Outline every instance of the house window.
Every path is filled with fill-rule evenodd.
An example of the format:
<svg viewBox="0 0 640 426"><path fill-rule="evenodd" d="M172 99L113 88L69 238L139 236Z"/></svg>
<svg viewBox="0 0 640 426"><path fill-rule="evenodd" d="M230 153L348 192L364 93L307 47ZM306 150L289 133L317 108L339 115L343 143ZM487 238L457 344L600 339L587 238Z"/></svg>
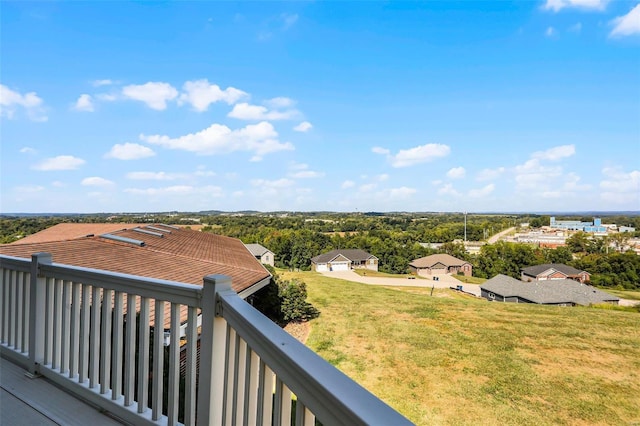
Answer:
<svg viewBox="0 0 640 426"><path fill-rule="evenodd" d="M494 300L495 298L495 294L491 292L489 292L488 295L489 299Z"/></svg>

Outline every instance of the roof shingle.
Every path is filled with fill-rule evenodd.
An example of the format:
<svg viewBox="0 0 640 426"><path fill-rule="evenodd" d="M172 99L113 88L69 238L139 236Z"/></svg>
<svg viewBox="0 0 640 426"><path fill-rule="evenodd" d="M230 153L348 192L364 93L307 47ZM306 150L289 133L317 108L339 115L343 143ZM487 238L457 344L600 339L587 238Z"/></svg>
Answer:
<svg viewBox="0 0 640 426"><path fill-rule="evenodd" d="M590 304L607 302L612 301L618 301L618 298L596 288L570 279L558 280L550 280L526 282L515 279L504 275L500 274L488 280L480 286L482 290L488 291L504 297L517 297L528 300L533 303L544 304L550 304L573 303L586 306Z"/></svg>

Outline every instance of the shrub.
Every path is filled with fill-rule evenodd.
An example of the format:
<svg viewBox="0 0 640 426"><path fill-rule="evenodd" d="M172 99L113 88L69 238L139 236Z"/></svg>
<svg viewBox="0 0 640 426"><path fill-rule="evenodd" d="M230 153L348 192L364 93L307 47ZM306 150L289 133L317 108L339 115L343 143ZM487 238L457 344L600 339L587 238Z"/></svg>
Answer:
<svg viewBox="0 0 640 426"><path fill-rule="evenodd" d="M295 322L306 321L315 318L319 315L319 311L306 301L307 295L306 284L299 280L283 281L273 268L267 267L272 275L272 279L269 285L257 292L252 299L254 307L278 324L283 325L289 322Z"/></svg>
<svg viewBox="0 0 640 426"><path fill-rule="evenodd" d="M306 283L296 280L292 280L278 283L278 294L281 301L281 308L282 320L285 322L295 321L293 322L305 321L317 317L319 313L316 308L306 301L307 296Z"/></svg>

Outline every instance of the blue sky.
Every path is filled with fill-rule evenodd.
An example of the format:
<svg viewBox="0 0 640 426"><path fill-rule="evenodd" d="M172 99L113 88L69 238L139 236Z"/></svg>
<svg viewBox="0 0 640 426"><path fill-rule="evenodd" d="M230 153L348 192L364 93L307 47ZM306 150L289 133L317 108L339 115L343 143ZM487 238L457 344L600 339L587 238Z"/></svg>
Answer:
<svg viewBox="0 0 640 426"><path fill-rule="evenodd" d="M640 210L640 5L639 1L569 0L506 2L161 2L2 2L0 64L1 212L112 212L225 210L362 211L512 211Z"/></svg>

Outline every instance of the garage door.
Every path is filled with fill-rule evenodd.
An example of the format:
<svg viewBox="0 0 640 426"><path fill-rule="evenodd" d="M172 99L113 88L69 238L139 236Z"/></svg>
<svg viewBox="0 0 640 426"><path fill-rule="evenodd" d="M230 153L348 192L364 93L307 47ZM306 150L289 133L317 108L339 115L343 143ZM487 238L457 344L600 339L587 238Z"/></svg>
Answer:
<svg viewBox="0 0 640 426"><path fill-rule="evenodd" d="M348 271L349 269L349 263L347 262L335 262L331 263L331 270L334 271Z"/></svg>
<svg viewBox="0 0 640 426"><path fill-rule="evenodd" d="M316 271L320 272L324 272L328 271L328 268L326 263L322 263L324 264L317 264L316 267Z"/></svg>

